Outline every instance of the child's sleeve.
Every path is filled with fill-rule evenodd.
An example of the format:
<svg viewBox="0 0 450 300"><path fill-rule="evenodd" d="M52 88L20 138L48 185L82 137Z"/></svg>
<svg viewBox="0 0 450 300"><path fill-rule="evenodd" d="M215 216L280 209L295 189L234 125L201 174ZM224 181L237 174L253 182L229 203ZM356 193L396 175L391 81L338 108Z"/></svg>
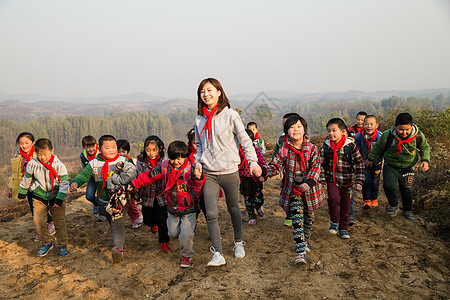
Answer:
<svg viewBox="0 0 450 300"><path fill-rule="evenodd" d="M162 180L161 167L161 165L158 165L157 167L152 170L141 174L131 181L132 186L137 190L138 189L144 186L153 184L161 180Z"/></svg>
<svg viewBox="0 0 450 300"><path fill-rule="evenodd" d="M425 136L421 131L420 133L422 136L422 141L420 146L419 144L419 151L422 163L423 162L430 162L430 147Z"/></svg>
<svg viewBox="0 0 450 300"><path fill-rule="evenodd" d="M33 181L33 176L34 172L32 160L27 164L26 171L19 185L19 192L18 197L19 199L23 199L25 198L29 188L31 185Z"/></svg>
<svg viewBox="0 0 450 300"><path fill-rule="evenodd" d="M282 155L282 149L280 148L274 156L272 160L269 164L262 166L263 172L263 176L266 177L271 177L276 175L281 172L282 172L282 168L284 164L285 159Z"/></svg>
<svg viewBox="0 0 450 300"><path fill-rule="evenodd" d="M262 166L261 167L266 165L265 159L263 155L261 150L257 148L255 148L255 150L258 160L258 165Z"/></svg>
<svg viewBox="0 0 450 300"><path fill-rule="evenodd" d="M85 183L91 178L93 174L93 170L90 163L71 181L77 183L78 187L79 187Z"/></svg>
<svg viewBox="0 0 450 300"><path fill-rule="evenodd" d="M368 155L368 160L372 162L376 159L378 155L382 154L384 153L382 153L386 145L388 134L389 136L389 130L388 130L384 132L383 132L381 136L377 142L375 144Z"/></svg>
<svg viewBox="0 0 450 300"><path fill-rule="evenodd" d="M352 143L351 145L352 149L352 160L354 164L355 172L355 183L358 183L362 185L364 183L365 173L365 168L364 161L356 145L357 144Z"/></svg>
<svg viewBox="0 0 450 300"><path fill-rule="evenodd" d="M122 186L130 182L135 178L136 178L136 167L130 162L125 160L124 165L122 170L120 173L116 173L111 176L108 180L107 182L107 186L108 190L115 190L121 186Z"/></svg>
<svg viewBox="0 0 450 300"><path fill-rule="evenodd" d="M325 142L319 150L320 154L320 174L319 178L320 182L324 182L326 181L325 170L327 166L325 166L326 162L324 150L324 148Z"/></svg>
<svg viewBox="0 0 450 300"><path fill-rule="evenodd" d="M315 146L313 146L311 153L311 155L309 161L309 169L307 173L307 177L306 182L310 187L312 187L320 181L321 171L321 159L319 149Z"/></svg>
<svg viewBox="0 0 450 300"><path fill-rule="evenodd" d="M201 195L202 189L205 181L205 177L204 174L202 174L200 179L197 179L194 175L193 182L193 189L194 193L195 193L199 196ZM192 173L193 175L193 172Z"/></svg>
<svg viewBox="0 0 450 300"><path fill-rule="evenodd" d="M195 159L195 165L197 165L198 164L201 157L202 157L203 151L201 137L199 133L199 129L197 124L199 120L199 118L197 115L196 120L194 127L195 137L195 142L197 149L197 153L194 155Z"/></svg>
<svg viewBox="0 0 450 300"><path fill-rule="evenodd" d="M69 187L69 179L67 169L65 165L61 162L58 165L56 170L61 181L60 180L59 189L56 198L55 203L61 206L67 194Z"/></svg>

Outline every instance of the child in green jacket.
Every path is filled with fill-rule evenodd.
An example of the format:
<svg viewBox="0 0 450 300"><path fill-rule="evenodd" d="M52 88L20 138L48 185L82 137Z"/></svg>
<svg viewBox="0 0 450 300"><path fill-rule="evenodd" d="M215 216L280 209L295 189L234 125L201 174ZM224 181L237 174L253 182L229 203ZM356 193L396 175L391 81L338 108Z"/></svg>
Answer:
<svg viewBox="0 0 450 300"><path fill-rule="evenodd" d="M422 170L426 172L429 168L430 154L430 148L424 135L413 122L412 114L406 113L401 113L396 117L395 124L391 128L383 133L370 152L366 164L369 168L380 153L383 157L385 162L383 172L383 187L390 206L388 211L388 215L393 217L397 215L399 207L398 205L397 186L399 186L403 207L403 214L406 219L411 220L415 220L413 213L413 196L414 168L420 157Z"/></svg>

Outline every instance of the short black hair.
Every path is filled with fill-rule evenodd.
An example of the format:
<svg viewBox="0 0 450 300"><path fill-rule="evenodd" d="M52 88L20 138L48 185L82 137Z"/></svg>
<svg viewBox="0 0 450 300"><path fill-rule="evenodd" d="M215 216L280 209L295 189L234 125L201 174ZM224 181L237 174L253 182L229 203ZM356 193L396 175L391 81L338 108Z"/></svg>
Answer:
<svg viewBox="0 0 450 300"><path fill-rule="evenodd" d="M359 115L367 116L369 114L365 113L367 112L361 111L357 113L356 116L357 117Z"/></svg>
<svg viewBox="0 0 450 300"><path fill-rule="evenodd" d="M378 123L378 119L375 115L369 114L371 115L367 115L364 120L366 120L368 118L373 118L377 121L375 122Z"/></svg>
<svg viewBox="0 0 450 300"><path fill-rule="evenodd" d="M187 134L188 141L188 145L192 145L194 143L195 139L195 130L193 127Z"/></svg>
<svg viewBox="0 0 450 300"><path fill-rule="evenodd" d="M160 153L159 154L161 158L164 157L164 151L165 147L163 142L159 137L155 135L151 135L146 138L144 142L144 148L142 152L143 157L146 158L148 157L146 151L145 153L145 148L150 144L156 144L159 149Z"/></svg>
<svg viewBox="0 0 450 300"><path fill-rule="evenodd" d="M126 150L124 151L130 152L131 149L130 144L127 140L123 139L119 139L118 141L117 139L117 147L118 151L120 149Z"/></svg>
<svg viewBox="0 0 450 300"><path fill-rule="evenodd" d="M287 119L292 116L299 116L299 114L297 113L292 112L285 114L283 117L283 119Z"/></svg>
<svg viewBox="0 0 450 300"><path fill-rule="evenodd" d="M36 153L37 153L41 150L47 149L49 150L53 150L53 148L52 144L50 140L46 138L41 138L36 141L35 146Z"/></svg>
<svg viewBox="0 0 450 300"><path fill-rule="evenodd" d="M288 133L289 128L295 124L296 124L299 120L304 128L304 134L306 137L307 133L307 123L305 119L299 115L297 114L294 115L288 118L284 124L284 132L286 136Z"/></svg>
<svg viewBox="0 0 450 300"><path fill-rule="evenodd" d="M29 139L33 142L35 141L35 139L33 135L34 134L32 134L28 132L23 132L19 134L16 140L16 144L20 144L19 143L20 138L25 137Z"/></svg>
<svg viewBox="0 0 450 300"><path fill-rule="evenodd" d="M258 128L257 125L257 123L252 121L250 122L248 122L246 128L249 128L249 126L255 126L256 130Z"/></svg>
<svg viewBox="0 0 450 300"><path fill-rule="evenodd" d="M405 113L401 113L398 115L397 116L395 120L395 126L402 125L413 125L413 118L411 114L406 112Z"/></svg>
<svg viewBox="0 0 450 300"><path fill-rule="evenodd" d="M115 137L111 135L104 135L100 137L99 142L99 148L101 148L104 142L107 141L116 141Z"/></svg>
<svg viewBox="0 0 450 300"><path fill-rule="evenodd" d="M327 122L326 127L327 128L331 125L336 124L340 130L347 130L348 133L348 129L347 126L344 121L340 118L332 118Z"/></svg>
<svg viewBox="0 0 450 300"><path fill-rule="evenodd" d="M246 132L249 136L252 141L256 138L254 138L254 133L249 129L245 129Z"/></svg>
<svg viewBox="0 0 450 300"><path fill-rule="evenodd" d="M185 142L177 140L170 143L168 149L168 155L169 159L173 160L179 158L179 157L184 158L188 158L190 154L190 150L188 146Z"/></svg>
<svg viewBox="0 0 450 300"><path fill-rule="evenodd" d="M86 135L88 136L83 137L82 142L82 147L84 148L90 145L95 145L97 142L95 138L91 135Z"/></svg>

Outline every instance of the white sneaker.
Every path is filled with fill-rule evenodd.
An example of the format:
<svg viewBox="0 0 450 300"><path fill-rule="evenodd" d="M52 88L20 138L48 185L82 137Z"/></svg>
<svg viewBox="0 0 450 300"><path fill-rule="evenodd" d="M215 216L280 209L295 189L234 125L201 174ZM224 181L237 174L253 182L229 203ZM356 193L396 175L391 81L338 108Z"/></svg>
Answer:
<svg viewBox="0 0 450 300"><path fill-rule="evenodd" d="M234 242L234 246L233 248L234 252L234 256L237 258L244 258L245 256L245 252L244 248L245 242L243 241L239 242Z"/></svg>
<svg viewBox="0 0 450 300"><path fill-rule="evenodd" d="M224 258L220 252L216 252L214 247L212 246L211 245L210 250L213 254L213 256L211 260L207 265L208 266L220 266L226 264L225 258Z"/></svg>

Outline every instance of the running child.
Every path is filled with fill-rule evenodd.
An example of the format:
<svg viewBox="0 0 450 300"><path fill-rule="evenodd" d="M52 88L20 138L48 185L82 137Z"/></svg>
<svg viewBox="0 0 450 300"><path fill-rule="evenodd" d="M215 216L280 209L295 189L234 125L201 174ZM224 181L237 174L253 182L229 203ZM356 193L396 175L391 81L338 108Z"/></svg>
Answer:
<svg viewBox="0 0 450 300"><path fill-rule="evenodd" d="M292 218L292 226L293 234L297 256L294 263L306 264L306 252L310 252L310 239L314 218L314 212L324 200L324 194L322 186L319 182L320 176L320 153L318 148L310 142L307 136L307 124L303 117L293 115L288 118L284 125L285 141L283 145L269 164L263 168L263 175L273 176L281 172L284 174L280 196L279 203L286 213L289 211Z"/></svg>
<svg viewBox="0 0 450 300"><path fill-rule="evenodd" d="M141 187L138 191L139 196L142 201L142 208L143 222L145 225L150 227L152 233L155 234L158 232L158 239L161 249L164 253L168 253L170 250L170 238L168 234L167 221L167 201L165 196L161 195L163 190L161 181L159 181L152 184ZM165 149L163 141L157 136L151 135L146 138L144 142L144 148L140 155L138 155L136 167L138 175L150 172L163 162L165 157L164 150Z"/></svg>
<svg viewBox="0 0 450 300"><path fill-rule="evenodd" d="M349 239L348 227L351 207L350 188L355 184L356 190L361 191L364 180L364 163L360 154L354 142L344 136L346 126L343 120L339 118L331 118L326 125L329 139L326 139L321 150L321 182L326 182L328 193L328 201L331 224L329 228L329 233L336 234L339 232L339 236L344 239Z"/></svg>
<svg viewBox="0 0 450 300"><path fill-rule="evenodd" d="M181 250L181 255L180 266L186 268L191 266L194 253L194 232L196 223L198 208L198 198L205 180L203 175L198 176L194 176L194 166L188 161L189 151L189 147L183 141L173 141L168 148L168 159L165 160L150 172L146 172L141 174L131 182L129 189L138 189L161 181L164 189L162 193L167 200L167 209L168 213L167 224L170 237L179 239Z"/></svg>
<svg viewBox="0 0 450 300"><path fill-rule="evenodd" d="M254 136L253 142L255 146L259 149L262 155L265 155L266 151L266 149L263 138L260 135L258 131L257 124L256 122L249 122L247 125L247 129L251 130L253 132Z"/></svg>
<svg viewBox="0 0 450 300"><path fill-rule="evenodd" d="M35 144L35 149L37 157L33 159L27 164L26 171L20 184L18 197L23 200L31 189L33 196L34 222L41 246L37 254L39 256L46 256L53 247L52 239L47 227L47 220L49 211L53 217L56 233L57 242L60 256L64 256L68 255L68 251L67 247L68 239L65 216L65 199L69 186L69 182L67 170L65 166L54 154L54 150L51 141L47 139L38 139Z"/></svg>

